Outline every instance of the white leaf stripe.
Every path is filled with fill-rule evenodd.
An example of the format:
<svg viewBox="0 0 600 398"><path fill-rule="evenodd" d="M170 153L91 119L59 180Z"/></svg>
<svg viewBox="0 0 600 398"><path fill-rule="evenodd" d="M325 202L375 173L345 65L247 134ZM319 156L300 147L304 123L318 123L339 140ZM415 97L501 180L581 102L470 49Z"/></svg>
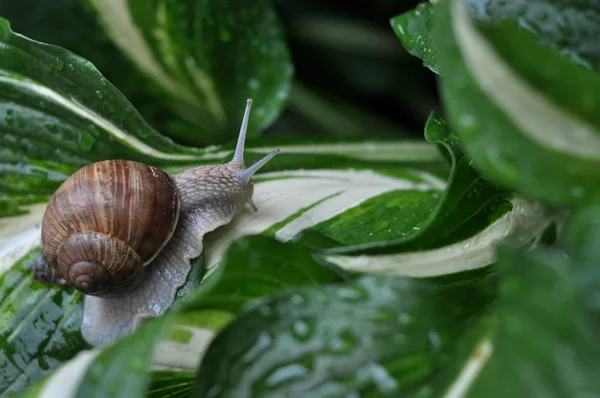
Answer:
<svg viewBox="0 0 600 398"><path fill-rule="evenodd" d="M515 238L519 243L524 244L542 233L553 221L546 207L539 203L517 197L512 199L513 209L494 222L483 231L468 239L443 247L430 250L395 254L350 256L346 255L325 255L324 259L345 269L373 273L399 276L428 277L454 273L488 266L496 261L495 245L507 238Z"/></svg>
<svg viewBox="0 0 600 398"><path fill-rule="evenodd" d="M39 225L22 231L10 239L4 235L4 230L0 230L2 241L0 244L0 276L12 267L31 250L40 245L41 231Z"/></svg>
<svg viewBox="0 0 600 398"><path fill-rule="evenodd" d="M89 368L98 355L103 351L99 349L84 350L79 353L72 359L62 365L53 372L44 384L43 388L37 398L58 398L56 397L67 398L74 397Z"/></svg>
<svg viewBox="0 0 600 398"><path fill-rule="evenodd" d="M483 367L487 362L493 353L494 348L490 340L486 339L477 346L473 354L469 359L454 382L452 384L444 396L444 398L461 398L465 396L469 388L476 379Z"/></svg>
<svg viewBox="0 0 600 398"><path fill-rule="evenodd" d="M160 341L155 347L152 363L152 371L166 370L175 371L197 371L204 353L216 335L214 331L206 329L182 325L174 325L174 329L180 329L188 332L192 335L186 343L170 340Z"/></svg>
<svg viewBox="0 0 600 398"><path fill-rule="evenodd" d="M63 107L100 127L110 134L114 137L130 146L139 152L158 159L175 160L193 160L200 159L200 156L169 153L162 152L148 145L136 137L126 133L110 121L104 118L75 100L73 98L69 99L54 91L49 88L35 82L0 76L0 82L13 86L15 91L20 92L27 91L36 98L42 98Z"/></svg>
<svg viewBox="0 0 600 398"><path fill-rule="evenodd" d="M368 141L356 143L340 143L297 145L281 145L282 154L320 154L345 155L348 157L362 160L375 161L391 161L395 162L404 161L424 162L437 161L441 161L442 158L436 146L433 144L421 141L404 140L402 141L386 142ZM267 154L272 151L272 147L255 147L253 148L248 148L248 151L261 154Z"/></svg>
<svg viewBox="0 0 600 398"><path fill-rule="evenodd" d="M0 249L11 240L23 233L32 228L39 227L46 207L46 203L33 205L22 206L22 210L29 212L22 215L7 217L0 217Z"/></svg>
<svg viewBox="0 0 600 398"><path fill-rule="evenodd" d="M589 159L600 159L600 132L584 121L573 116L567 111L558 106L514 72L473 24L466 8L462 0L451 0L452 29L466 65L472 76L491 101L502 110L511 121L521 129L522 133L542 146L557 151ZM469 114L465 118L472 118Z"/></svg>
<svg viewBox="0 0 600 398"><path fill-rule="evenodd" d="M385 176L369 170L296 170L296 171L264 173L259 176L265 178L279 178L260 182L255 185L254 201L258 209L258 213L247 208L229 224L206 236L206 268L211 268L220 261L224 252L233 240L245 235L258 234L300 212L313 204L318 203L281 228L275 235L278 240L287 241L303 230L344 212L369 199L391 191L412 190L437 190L442 183L441 179L434 185L427 181L416 183L410 180Z"/></svg>
<svg viewBox="0 0 600 398"><path fill-rule="evenodd" d="M111 39L137 66L141 70L159 84L168 92L172 95L180 98L189 103L200 105L197 99L191 91L186 86L182 86L167 73L163 68L160 62L157 60L139 28L135 24L130 13L127 0L89 0L89 3L96 8L100 21L104 27L106 33Z"/></svg>

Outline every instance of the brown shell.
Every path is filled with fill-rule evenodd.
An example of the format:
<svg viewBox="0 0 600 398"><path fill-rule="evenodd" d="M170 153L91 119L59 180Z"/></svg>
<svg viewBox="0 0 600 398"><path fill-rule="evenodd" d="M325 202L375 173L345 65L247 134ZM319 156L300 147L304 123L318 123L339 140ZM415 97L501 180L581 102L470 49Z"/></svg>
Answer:
<svg viewBox="0 0 600 398"><path fill-rule="evenodd" d="M42 240L43 250L49 264L56 268L58 274L70 284L89 294L110 296L112 292L119 294L138 279L143 266L152 261L172 236L178 220L180 201L174 181L168 173L148 165L127 160L107 160L88 165L77 171L59 187L48 204L42 223ZM90 290L88 280L83 288L76 286L70 275L85 279L80 273L91 271L90 264L103 266L107 271L98 270L90 275L103 280L102 287L95 291ZM76 269L70 269L73 263L78 263Z"/></svg>

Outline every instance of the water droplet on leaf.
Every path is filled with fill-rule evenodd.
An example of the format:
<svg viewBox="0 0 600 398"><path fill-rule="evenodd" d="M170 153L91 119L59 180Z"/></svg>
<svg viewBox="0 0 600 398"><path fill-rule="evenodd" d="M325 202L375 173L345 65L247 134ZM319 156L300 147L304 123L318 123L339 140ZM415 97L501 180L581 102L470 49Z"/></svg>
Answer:
<svg viewBox="0 0 600 398"><path fill-rule="evenodd" d="M63 59L61 58L57 58L56 61L56 68L58 71L62 71L64 67L65 63Z"/></svg>

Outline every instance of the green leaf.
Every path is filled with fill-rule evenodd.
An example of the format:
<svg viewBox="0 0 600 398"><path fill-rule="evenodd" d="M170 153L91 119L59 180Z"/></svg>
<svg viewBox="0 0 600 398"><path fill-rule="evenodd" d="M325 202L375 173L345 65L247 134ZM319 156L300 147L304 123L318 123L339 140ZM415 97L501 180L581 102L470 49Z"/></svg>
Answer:
<svg viewBox="0 0 600 398"><path fill-rule="evenodd" d="M199 160L204 151L175 144L148 126L124 96L100 74L97 69L86 60L64 49L31 40L11 31L8 21L0 18L0 45L3 49L0 68L0 217L22 213L21 206L44 202L67 176L85 164L109 158L123 158L150 163L158 166L165 165L190 164Z"/></svg>
<svg viewBox="0 0 600 398"><path fill-rule="evenodd" d="M422 279L411 279L382 276L366 276L342 285L299 289L275 296L246 311L213 340L203 359L194 392L194 396L248 396L277 397L286 395L299 396L439 396L456 374L461 364L465 362L474 346L488 331L485 310L495 296L496 277L486 269L445 277Z"/></svg>
<svg viewBox="0 0 600 398"><path fill-rule="evenodd" d="M528 31L508 20L501 22L477 23L470 16L464 2L451 0L437 4L434 37L443 71L440 86L444 104L450 120L475 166L487 174L490 180L521 193L555 205L583 204L598 201L600 194L597 183L600 160L600 134L595 107L599 100L600 76L595 72L574 62Z"/></svg>
<svg viewBox="0 0 600 398"><path fill-rule="evenodd" d="M161 372L153 372L152 375L151 386L146 397L150 398L177 397L182 397L187 396L192 389L195 381L196 376L196 372L172 372L165 371Z"/></svg>
<svg viewBox="0 0 600 398"><path fill-rule="evenodd" d="M191 143L220 142L233 138L239 127L244 112L240 105L249 97L254 98L257 108L250 119L248 136L256 136L279 115L290 90L292 74L290 57L279 20L269 0L263 0L250 4L238 0L187 2L136 0L127 1L87 0L95 10L99 21L110 38L143 73L162 89L162 100L200 131L194 136L187 135L179 138Z"/></svg>
<svg viewBox="0 0 600 398"><path fill-rule="evenodd" d="M292 244L285 245L266 237L254 236L235 241L224 259L221 267L168 314L150 321L146 325L103 350L93 350L87 355L76 357L40 383L45 387L37 387L41 393L51 394L65 381L61 378L76 364L80 376L70 383L68 392L63 392L63 397L104 396L109 393L115 396L139 397L146 396L150 376L149 369L174 369L188 371L194 370L198 365L204 350L214 335L236 317L243 307L254 299L291 288L336 282L346 279L343 272L329 270L312 260L309 253ZM172 388L167 383L160 391Z"/></svg>
<svg viewBox="0 0 600 398"><path fill-rule="evenodd" d="M70 359L87 346L83 341L79 330L82 314L81 294L73 289L56 286L42 285L31 278L31 264L35 262L40 254L39 247L31 251L9 270L0 275L0 370L0 395L15 392L27 385L36 382L63 362Z"/></svg>
<svg viewBox="0 0 600 398"><path fill-rule="evenodd" d="M153 346L147 342L162 338L168 328L168 323L163 319L149 321L138 333L126 337L102 352L96 357L85 373L85 375L77 389L77 397L104 397L109 395L113 397L138 397L142 398L146 396L145 392L150 382L150 375L148 371L153 352L150 348Z"/></svg>
<svg viewBox="0 0 600 398"><path fill-rule="evenodd" d="M435 8L434 4L427 2L420 3L414 8L389 20L394 31L406 49L410 54L423 60L423 65L433 71L434 73L439 74L439 66L437 49L431 44L431 31L433 27L433 17Z"/></svg>
<svg viewBox="0 0 600 398"><path fill-rule="evenodd" d="M593 396L600 390L600 382L597 377L600 367L597 359L600 352L596 337L599 331L597 307L592 310L585 304L593 296L581 288L575 275L582 272L598 287L599 279L597 263L579 264L571 261L561 252L551 252L544 250L527 253L504 246L499 254L499 263L503 274L497 306L497 329L492 344L493 353L474 381L471 377L468 384L473 382L467 397L528 397L535 396L556 397Z"/></svg>
<svg viewBox="0 0 600 398"><path fill-rule="evenodd" d="M600 257L600 208L596 205L575 210L569 217L558 245L568 254L572 261L582 265L574 267L571 270L577 280L581 293L584 297L586 307L591 311L596 313L600 313L600 279L597 275L597 262Z"/></svg>
<svg viewBox="0 0 600 398"><path fill-rule="evenodd" d="M554 215L542 205L519 197L513 197L507 192L496 187L471 167L471 161L463 155L458 140L444 120L432 113L425 127L425 137L430 142L438 144L450 160L452 166L447 187L428 217L421 218L421 222L412 227L414 233L399 238L347 247L337 247L325 249L322 259L346 269L397 275L425 276L438 275L486 266L494 262L494 246L503 239L512 238L523 244L539 237L553 220ZM376 220L384 219L388 221L389 217L380 217Z"/></svg>

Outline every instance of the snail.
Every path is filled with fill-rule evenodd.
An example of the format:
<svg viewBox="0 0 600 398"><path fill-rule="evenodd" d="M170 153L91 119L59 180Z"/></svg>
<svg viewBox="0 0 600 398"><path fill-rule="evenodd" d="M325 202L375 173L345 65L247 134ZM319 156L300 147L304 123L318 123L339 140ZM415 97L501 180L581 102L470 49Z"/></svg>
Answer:
<svg viewBox="0 0 600 398"><path fill-rule="evenodd" d="M254 211L258 211L252 199L254 187L250 177L280 151L276 149L249 167L245 167L243 156L246 133L252 100L248 98L233 159L225 164L193 167L173 176L155 167L130 160L105 160L82 167L61 184L50 199L42 220L42 252L48 264L66 284L84 293L84 312L81 327L82 337L92 346L105 346L136 329L146 319L160 315L172 304L179 288L184 285L191 267L190 261L203 253L203 235L229 222L246 202Z"/></svg>

